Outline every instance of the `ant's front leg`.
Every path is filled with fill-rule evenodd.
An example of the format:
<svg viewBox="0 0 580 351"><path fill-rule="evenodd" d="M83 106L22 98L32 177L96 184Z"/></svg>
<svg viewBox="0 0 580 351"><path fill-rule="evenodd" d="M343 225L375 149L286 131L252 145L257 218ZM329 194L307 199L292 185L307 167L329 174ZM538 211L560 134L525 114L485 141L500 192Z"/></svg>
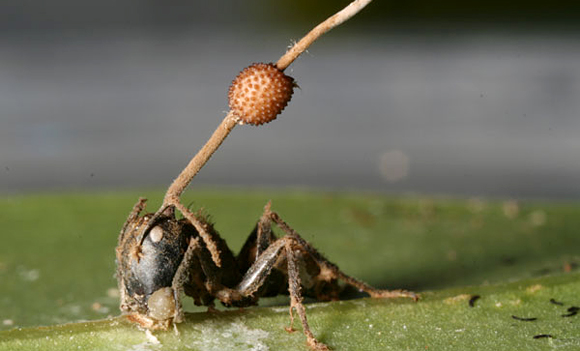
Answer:
<svg viewBox="0 0 580 351"><path fill-rule="evenodd" d="M236 305L241 304L245 306L251 305L248 297L241 296L237 290L230 288L237 284L242 278L236 259L224 240L220 236L214 228L212 224L208 222L203 218L199 218L195 215L185 206L178 202L173 205L182 213L186 220L194 226L201 239L194 255L184 260L184 267L191 271L192 265L197 263L204 276L204 282L205 288L211 295L227 305ZM202 304L209 305L208 303L202 301ZM191 296L186 289L186 294Z"/></svg>
<svg viewBox="0 0 580 351"><path fill-rule="evenodd" d="M211 254L211 258L218 268L222 266L222 251L220 246L224 246L226 244L213 229L210 224L197 218L189 209L177 200L170 204L176 207L182 214L195 228L204 242L207 248Z"/></svg>

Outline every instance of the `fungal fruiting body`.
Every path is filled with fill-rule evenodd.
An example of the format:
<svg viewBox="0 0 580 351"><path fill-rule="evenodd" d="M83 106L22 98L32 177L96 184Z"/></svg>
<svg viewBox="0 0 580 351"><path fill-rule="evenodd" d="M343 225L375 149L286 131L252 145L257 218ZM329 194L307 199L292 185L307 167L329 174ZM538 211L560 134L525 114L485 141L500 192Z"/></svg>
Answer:
<svg viewBox="0 0 580 351"><path fill-rule="evenodd" d="M238 76L234 79L229 89L229 107L238 119L240 124L260 125L274 120L279 113L286 107L292 96L295 85L294 79L286 75L273 64L259 63L255 63L241 71Z"/></svg>
<svg viewBox="0 0 580 351"><path fill-rule="evenodd" d="M195 176L237 124L259 125L273 121L289 103L295 86L294 79L285 75L283 71L321 35L351 17L372 0L355 0L346 7L317 26L282 56L276 64L257 63L245 68L234 80L229 89L229 103L230 111L208 141L173 182L167 191L160 209L156 213L143 214L146 199L141 198L135 205L121 231L116 251L117 263L117 276L121 300L120 308L129 319L148 329L168 329L171 324L183 322L183 312L180 300L181 293L192 297L195 304L212 307L215 299L227 306L246 307L256 304L259 298L287 293L290 297L291 331L294 318L293 311L298 314L307 343L314 350L330 350L327 346L316 339L309 327L302 296L309 296L319 300L329 300L339 296L345 286L339 285L339 280L375 298L407 297L417 301L417 294L402 290L389 291L376 289L367 284L340 271L338 267L325 258L267 206L239 254L235 256L210 223L191 212L189 208L181 203L180 196ZM273 224L286 234L282 237L276 237L271 229ZM175 217L176 210L184 216L180 220Z"/></svg>

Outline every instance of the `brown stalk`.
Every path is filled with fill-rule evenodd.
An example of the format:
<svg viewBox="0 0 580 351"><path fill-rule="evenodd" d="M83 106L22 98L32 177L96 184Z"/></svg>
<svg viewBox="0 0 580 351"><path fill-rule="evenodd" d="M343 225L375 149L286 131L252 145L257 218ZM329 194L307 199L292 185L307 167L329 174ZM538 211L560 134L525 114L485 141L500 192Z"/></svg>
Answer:
<svg viewBox="0 0 580 351"><path fill-rule="evenodd" d="M238 123L238 118L230 111L205 144L168 188L159 212L163 211L171 205L175 206L179 201L180 196L195 176L207 162L229 134ZM315 41L321 36L333 28L339 25L352 17L373 0L355 0L343 9L321 23L313 29L298 42L291 47L276 63L277 68L283 71Z"/></svg>
<svg viewBox="0 0 580 351"><path fill-rule="evenodd" d="M293 45L276 63L277 69L284 70L299 56L316 40L321 36L327 32L351 18L372 1L373 0L356 0L351 3L341 10L318 25L314 28L298 42Z"/></svg>
<svg viewBox="0 0 580 351"><path fill-rule="evenodd" d="M199 171L207 162L229 134L238 123L238 121L234 114L230 111L223 120L206 143L190 161L188 165L183 170L173 182L168 189L164 198L161 208L165 208L167 205L174 204L179 201L179 198L185 189Z"/></svg>

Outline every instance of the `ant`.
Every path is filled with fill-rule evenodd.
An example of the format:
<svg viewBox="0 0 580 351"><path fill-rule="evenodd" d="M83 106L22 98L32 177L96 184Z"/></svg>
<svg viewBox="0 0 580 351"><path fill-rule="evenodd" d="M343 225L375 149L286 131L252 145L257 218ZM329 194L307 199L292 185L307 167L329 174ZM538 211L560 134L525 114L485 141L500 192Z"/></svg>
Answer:
<svg viewBox="0 0 580 351"><path fill-rule="evenodd" d="M376 298L408 297L417 300L417 294L403 290L380 290L346 274L322 255L285 222L267 204L262 215L237 256L233 254L212 224L200 215L195 215L186 207L181 204L167 207L157 214L149 213L141 216L147 199L141 198L134 207L121 232L117 249L117 275L121 296L121 310L127 313L129 319L148 329L167 329L171 324L183 321L183 313L180 302L181 293L191 297L196 305L212 306L215 298L227 307L244 307L255 305L260 297L275 296L281 294L290 294L290 326L287 330L291 332L294 318L291 310L295 309L300 319L309 346L316 350L324 350L328 348L316 339L309 327L302 300L304 295L320 301L337 300L345 287L338 284L340 280ZM272 223L286 234L278 239L272 231ZM183 214L184 218L176 220L175 207ZM192 223L197 223L202 230L198 231Z"/></svg>
<svg viewBox="0 0 580 351"><path fill-rule="evenodd" d="M212 308L216 299L227 307L245 307L257 304L260 297L290 294L290 326L287 330L292 331L295 310L299 318L309 346L316 350L328 350L327 346L316 339L309 327L302 299L306 296L322 301L337 300L345 287L339 280L375 298L391 298L402 297L419 299L415 293L403 290L392 291L377 289L344 273L322 255L274 212L269 203L239 253L235 256L207 218L201 213L195 214L180 202L181 194L235 126L239 124L262 124L274 119L286 105L295 86L293 79L284 75L283 70L320 35L349 18L367 4L371 0L355 0L353 3L318 26L286 53L276 64L256 64L243 71L230 88L230 111L211 137L170 186L158 211L154 213L145 213L146 199L140 198L133 208L120 233L116 250L117 277L120 294L120 308L129 319L148 329L168 329L172 324L182 322L184 318L181 302L181 294L192 297L195 304ZM247 86L237 86L249 82L254 90L248 109L243 92L248 91ZM244 116L245 111L267 111L259 116ZM284 236L276 237L271 229L274 225L284 232ZM177 211L183 216L179 220L176 216ZM260 100L261 109L255 107ZM250 75L257 74L259 79ZM257 81L265 86L258 86Z"/></svg>

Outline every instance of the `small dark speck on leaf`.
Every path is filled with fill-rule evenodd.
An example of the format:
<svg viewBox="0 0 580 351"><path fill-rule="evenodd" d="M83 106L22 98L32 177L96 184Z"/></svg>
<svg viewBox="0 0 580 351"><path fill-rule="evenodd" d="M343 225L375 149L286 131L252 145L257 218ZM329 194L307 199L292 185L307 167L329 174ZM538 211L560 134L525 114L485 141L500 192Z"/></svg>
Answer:
<svg viewBox="0 0 580 351"><path fill-rule="evenodd" d="M571 317L577 315L580 310L580 307L574 306L571 307L566 310L570 313L564 314L563 313L562 317Z"/></svg>
<svg viewBox="0 0 580 351"><path fill-rule="evenodd" d="M475 306L475 302L482 297L479 295L474 295L472 296L471 297L469 301L469 305L470 307L474 307Z"/></svg>
<svg viewBox="0 0 580 351"><path fill-rule="evenodd" d="M548 334L539 334L534 336L533 335L533 339L550 338L552 338L552 335Z"/></svg>
<svg viewBox="0 0 580 351"><path fill-rule="evenodd" d="M536 317L528 318L520 317L513 315L512 314L512 318L516 320L523 321L534 321L538 319Z"/></svg>
<svg viewBox="0 0 580 351"><path fill-rule="evenodd" d="M557 301L553 298L551 298L550 301L550 303L560 306L561 306L565 305L561 302Z"/></svg>

